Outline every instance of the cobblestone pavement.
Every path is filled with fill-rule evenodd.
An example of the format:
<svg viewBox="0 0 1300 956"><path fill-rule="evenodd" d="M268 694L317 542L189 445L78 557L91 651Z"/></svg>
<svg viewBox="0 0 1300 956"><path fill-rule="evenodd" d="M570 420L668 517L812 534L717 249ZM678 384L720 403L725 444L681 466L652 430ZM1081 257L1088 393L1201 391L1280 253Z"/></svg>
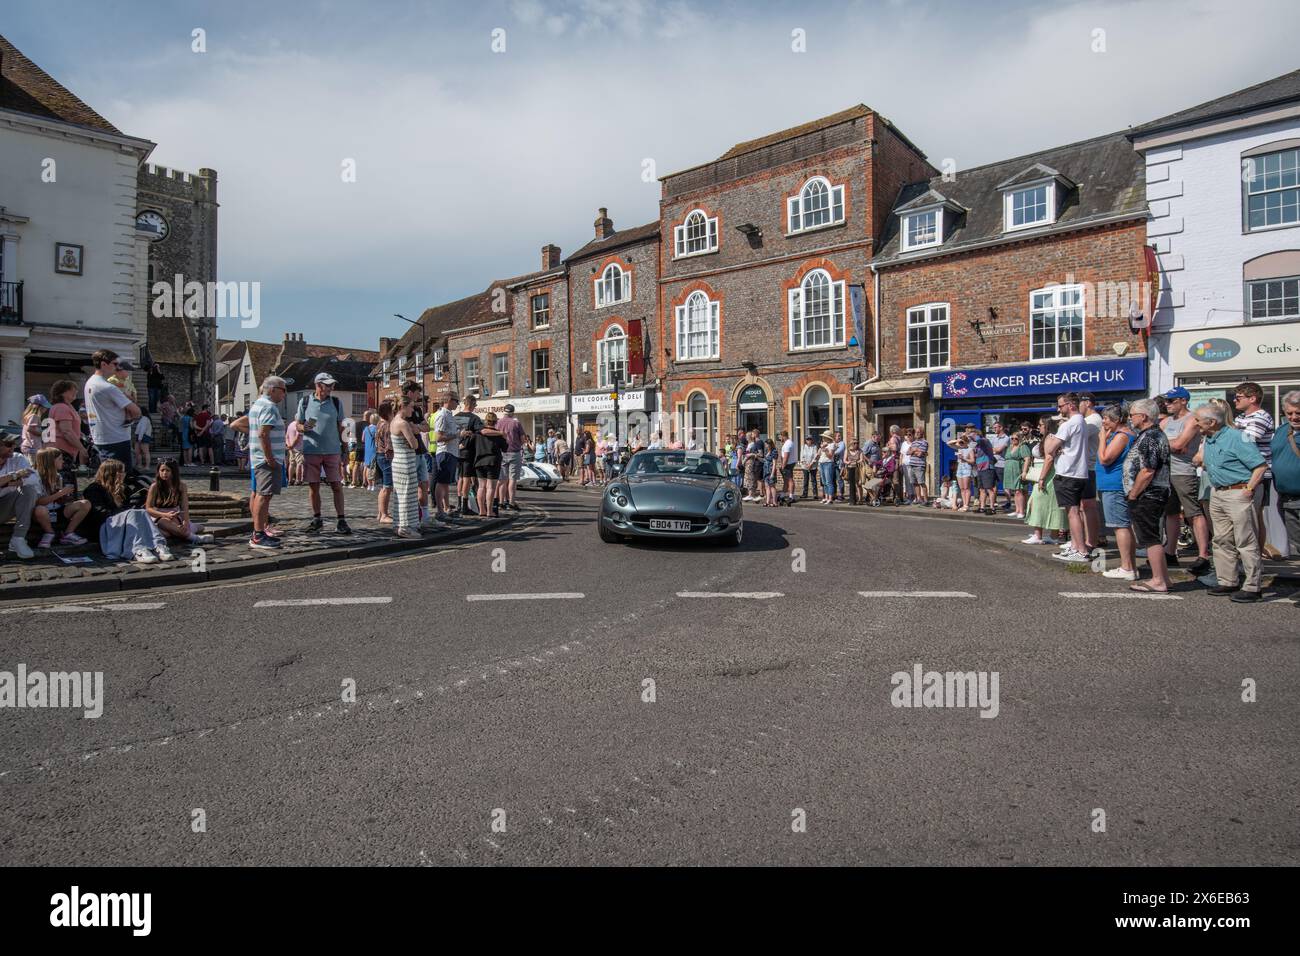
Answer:
<svg viewBox="0 0 1300 956"><path fill-rule="evenodd" d="M332 498L327 485L322 491L322 512L326 530L317 534L306 534L305 527L312 515L307 487L286 487L271 508L283 537L283 546L273 553L248 547L249 518L212 520L204 528L216 536L215 542L200 546L172 543L176 561L147 565L104 559L95 545L39 551L34 559L22 562L6 551L0 566L0 601L70 593L88 593L190 583L204 579L215 580L302 566L324 560L361 559L462 537L507 524L515 518L464 521L453 531L427 531L421 540L396 539L392 525L381 525L376 519L376 494L364 489L345 488L345 514L353 534L336 533ZM223 477L220 492L248 497L248 481ZM185 479L191 491L208 491L207 477ZM92 563L64 565L59 557L89 557Z"/></svg>

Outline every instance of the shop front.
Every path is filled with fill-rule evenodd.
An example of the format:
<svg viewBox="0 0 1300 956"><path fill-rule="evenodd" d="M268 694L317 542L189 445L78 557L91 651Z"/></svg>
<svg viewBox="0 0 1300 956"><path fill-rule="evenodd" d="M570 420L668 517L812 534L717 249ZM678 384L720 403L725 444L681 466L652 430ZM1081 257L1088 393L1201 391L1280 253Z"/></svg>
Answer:
<svg viewBox="0 0 1300 956"><path fill-rule="evenodd" d="M1192 408L1211 398L1230 399L1236 386L1249 380L1259 384L1263 391L1263 406L1277 422L1279 417L1281 397L1291 390L1300 389L1300 322L1284 322L1171 333L1169 361L1176 383L1185 387L1192 393Z"/></svg>
<svg viewBox="0 0 1300 956"><path fill-rule="evenodd" d="M514 406L516 415L527 434L535 441L545 437L549 428L555 428L558 434L565 434L568 394L512 397L492 397L481 400L476 409L480 416L492 412L500 416L508 403Z"/></svg>
<svg viewBox="0 0 1300 956"><path fill-rule="evenodd" d="M857 411L855 436L864 441L875 433L887 439L891 426L897 426L901 429L925 425L929 399L929 381L925 375L907 378L884 379L858 385L853 390Z"/></svg>
<svg viewBox="0 0 1300 956"><path fill-rule="evenodd" d="M1009 431L1017 430L1023 420L1035 425L1040 415L1056 413L1056 397L1067 391L1089 391L1097 397L1099 405L1145 397L1147 382L1147 357L1084 360L1065 363L1041 363L961 369L930 373L929 379L935 411L929 430L934 439L931 446L938 448L938 475L951 475L955 469L955 452L948 444L970 423L987 434L998 421Z"/></svg>
<svg viewBox="0 0 1300 956"><path fill-rule="evenodd" d="M595 437L616 434L622 443L638 435L644 443L650 444L656 427L654 389L636 389L619 393L617 419L615 415L615 403L610 391L572 395L570 409L571 436L584 429Z"/></svg>

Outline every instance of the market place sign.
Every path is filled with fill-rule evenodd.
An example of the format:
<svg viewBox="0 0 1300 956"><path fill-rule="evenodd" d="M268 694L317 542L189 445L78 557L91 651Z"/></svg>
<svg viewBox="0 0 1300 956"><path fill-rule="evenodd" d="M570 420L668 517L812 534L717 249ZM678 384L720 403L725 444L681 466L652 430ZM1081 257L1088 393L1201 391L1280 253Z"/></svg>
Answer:
<svg viewBox="0 0 1300 956"><path fill-rule="evenodd" d="M1070 390L1108 391L1145 391L1147 360L1144 356L1117 360L1099 360L1062 363L1038 363L1026 365L966 369L929 373L933 398L952 399L1054 394Z"/></svg>

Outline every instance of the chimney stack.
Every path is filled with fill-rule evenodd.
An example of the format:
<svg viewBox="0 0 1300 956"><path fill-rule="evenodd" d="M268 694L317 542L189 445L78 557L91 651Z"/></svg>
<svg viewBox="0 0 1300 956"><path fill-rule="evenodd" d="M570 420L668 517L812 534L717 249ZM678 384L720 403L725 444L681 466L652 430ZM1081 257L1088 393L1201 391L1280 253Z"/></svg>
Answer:
<svg viewBox="0 0 1300 956"><path fill-rule="evenodd" d="M307 358L304 338L302 333L286 332L282 344L281 363Z"/></svg>
<svg viewBox="0 0 1300 956"><path fill-rule="evenodd" d="M381 337L379 339L379 350L381 359L388 354L396 340L390 337Z"/></svg>
<svg viewBox="0 0 1300 956"><path fill-rule="evenodd" d="M608 237L614 233L614 226L612 222L608 217L606 207L601 207L598 211L598 215L594 223L595 233L596 239L603 239Z"/></svg>
<svg viewBox="0 0 1300 956"><path fill-rule="evenodd" d="M541 263L541 267L543 271L548 271L559 267L561 260L561 251L559 247L553 244L547 244L540 249L542 254Z"/></svg>

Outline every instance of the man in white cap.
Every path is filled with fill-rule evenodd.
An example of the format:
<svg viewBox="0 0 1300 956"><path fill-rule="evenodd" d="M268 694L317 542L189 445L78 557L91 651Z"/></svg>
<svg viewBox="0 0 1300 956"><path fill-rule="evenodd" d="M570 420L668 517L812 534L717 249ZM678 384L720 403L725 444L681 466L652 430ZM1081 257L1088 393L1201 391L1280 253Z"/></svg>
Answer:
<svg viewBox="0 0 1300 956"><path fill-rule="evenodd" d="M325 371L315 375L313 394L302 396L295 417L301 428L303 456L313 518L306 530L310 533L319 533L323 527L321 512L320 485L322 473L332 490L338 533L352 534L346 519L342 482L343 414L341 403L332 393L336 380Z"/></svg>

